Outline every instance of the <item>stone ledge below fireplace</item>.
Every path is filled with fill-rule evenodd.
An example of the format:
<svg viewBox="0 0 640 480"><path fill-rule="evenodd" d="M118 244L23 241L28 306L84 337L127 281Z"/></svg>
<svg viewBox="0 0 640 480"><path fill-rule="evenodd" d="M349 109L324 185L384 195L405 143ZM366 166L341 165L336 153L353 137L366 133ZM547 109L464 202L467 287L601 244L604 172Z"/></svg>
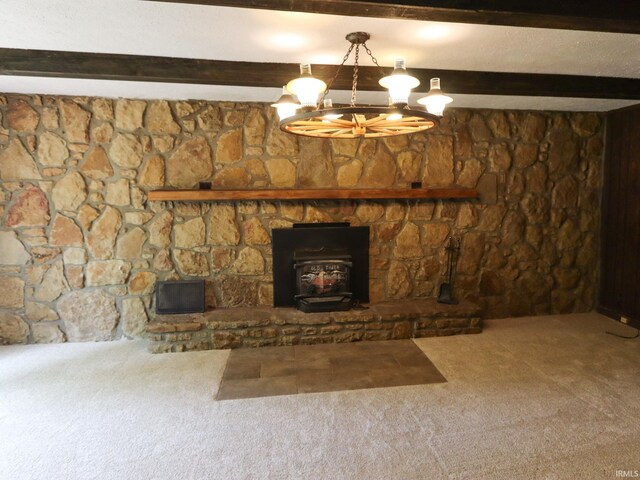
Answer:
<svg viewBox="0 0 640 480"><path fill-rule="evenodd" d="M150 351L156 353L200 350L304 344L336 343L375 340L402 339L472 333L480 333L482 329L481 308L464 300L456 305L439 304L433 299L405 300L373 304L365 308L339 312L304 313L292 308L254 307L242 307L214 310L200 314L172 315L158 315L146 328Z"/></svg>

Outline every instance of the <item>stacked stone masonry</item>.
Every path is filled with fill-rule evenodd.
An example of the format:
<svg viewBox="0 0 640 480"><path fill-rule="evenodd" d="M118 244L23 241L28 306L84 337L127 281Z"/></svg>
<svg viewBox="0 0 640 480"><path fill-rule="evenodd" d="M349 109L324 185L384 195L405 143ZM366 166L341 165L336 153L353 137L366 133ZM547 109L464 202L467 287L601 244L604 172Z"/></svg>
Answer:
<svg viewBox="0 0 640 480"><path fill-rule="evenodd" d="M339 312L317 313L304 313L292 308L244 307L214 310L203 314L160 316L147 325L150 351L155 353L176 352L182 351L307 344L340 343L373 340L403 339L473 333L480 333L482 328L480 308L466 301L453 305L438 304L434 299L416 300L410 302L403 300L375 304L368 308Z"/></svg>
<svg viewBox="0 0 640 480"><path fill-rule="evenodd" d="M588 311L594 306L598 268L599 206L604 125L599 114L476 110L450 110L439 128L422 134L377 140L331 141L296 137L280 132L272 110L267 104L0 95L0 343L34 343L105 340L143 335L148 321L154 317L153 292L157 280L205 278L208 309L272 305L271 228L289 227L296 222L346 221L371 227L370 286L372 304L392 300L433 298L446 270L445 241L450 234L462 239L456 286L457 295L481 306L488 317ZM430 187L457 185L469 187L498 184L489 201L352 201L193 203L147 202L147 191L160 188L195 188L199 182L211 182L217 188L304 187L404 187L416 180Z"/></svg>

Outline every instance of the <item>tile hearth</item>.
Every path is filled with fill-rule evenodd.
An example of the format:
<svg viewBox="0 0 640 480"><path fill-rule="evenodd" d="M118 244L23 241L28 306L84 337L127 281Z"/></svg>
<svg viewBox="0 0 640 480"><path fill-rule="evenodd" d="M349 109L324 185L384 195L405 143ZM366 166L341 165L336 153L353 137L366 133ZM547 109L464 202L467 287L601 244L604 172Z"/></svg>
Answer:
<svg viewBox="0 0 640 480"><path fill-rule="evenodd" d="M336 391L436 383L447 382L444 377L416 344L410 340L395 340L346 344L304 345L233 350L230 354L216 399L222 400Z"/></svg>

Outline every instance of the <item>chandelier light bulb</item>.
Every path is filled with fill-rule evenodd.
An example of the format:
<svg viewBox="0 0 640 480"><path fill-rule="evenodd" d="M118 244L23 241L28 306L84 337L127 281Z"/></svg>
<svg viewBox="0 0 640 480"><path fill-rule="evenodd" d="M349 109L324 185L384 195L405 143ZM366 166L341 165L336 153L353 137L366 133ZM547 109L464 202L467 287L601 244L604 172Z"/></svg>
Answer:
<svg viewBox="0 0 640 480"><path fill-rule="evenodd" d="M290 93L284 85L282 88L282 95L274 104L270 105L275 108L278 114L280 120L282 120L292 116L296 114L296 110L300 108L300 104L294 98Z"/></svg>
<svg viewBox="0 0 640 480"><path fill-rule="evenodd" d="M395 61L395 68L391 75L384 77L378 81L380 85L388 89L391 104L396 105L407 105L409 98L412 89L418 86L420 83L418 79L408 74L406 70L405 60L402 58L397 58Z"/></svg>
<svg viewBox="0 0 640 480"><path fill-rule="evenodd" d="M332 100L333 99L324 99L323 104L324 109L333 109ZM334 120L339 118L343 116L340 114L327 114L329 115L324 115L324 118L328 120Z"/></svg>
<svg viewBox="0 0 640 480"><path fill-rule="evenodd" d="M387 121L397 121L402 119L403 117L404 116L400 113L393 113L386 116L386 118ZM394 106L390 101L390 103L389 108L394 107Z"/></svg>
<svg viewBox="0 0 640 480"><path fill-rule="evenodd" d="M300 64L300 77L290 81L286 86L287 90L296 95L301 104L302 108L317 107L318 96L325 91L327 87L326 83L312 76L310 64Z"/></svg>
<svg viewBox="0 0 640 480"><path fill-rule="evenodd" d="M402 114L398 113L394 113L387 116L386 119L388 121L397 121L402 119L403 118Z"/></svg>
<svg viewBox="0 0 640 480"><path fill-rule="evenodd" d="M417 102L424 105L429 113L439 116L443 116L446 105L452 102L452 98L446 95L444 95L440 87L440 78L432 78L430 81L430 90L426 96L417 100Z"/></svg>

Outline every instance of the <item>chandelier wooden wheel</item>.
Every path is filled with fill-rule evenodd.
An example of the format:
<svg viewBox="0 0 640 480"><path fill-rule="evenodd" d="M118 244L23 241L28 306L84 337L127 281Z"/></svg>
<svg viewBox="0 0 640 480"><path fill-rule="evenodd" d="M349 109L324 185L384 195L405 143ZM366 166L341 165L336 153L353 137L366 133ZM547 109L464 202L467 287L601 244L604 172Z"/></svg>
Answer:
<svg viewBox="0 0 640 480"><path fill-rule="evenodd" d="M299 135L320 138L356 138L360 137L377 138L415 133L433 128L440 123L440 118L425 111L390 107L341 107L343 108L324 109L320 111L311 111L299 113L280 122L280 129L285 132ZM341 118L331 118L335 115L341 115Z"/></svg>

